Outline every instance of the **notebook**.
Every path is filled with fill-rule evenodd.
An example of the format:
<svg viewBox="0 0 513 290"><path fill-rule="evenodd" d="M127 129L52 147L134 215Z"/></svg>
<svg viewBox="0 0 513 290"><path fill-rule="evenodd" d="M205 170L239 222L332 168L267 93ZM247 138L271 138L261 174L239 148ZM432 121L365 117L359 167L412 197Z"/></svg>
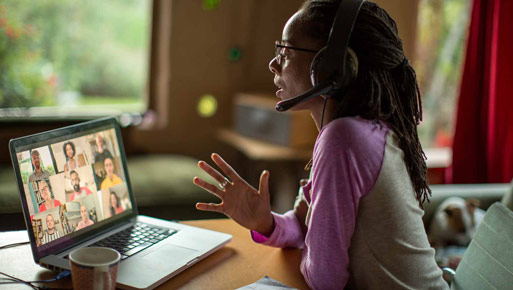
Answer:
<svg viewBox="0 0 513 290"><path fill-rule="evenodd" d="M54 270L69 269L68 253L74 249L89 246L106 246L115 248L122 253L122 260L118 268L117 287L128 289L151 289L161 284L220 248L231 240L230 235L155 218L139 215L130 182L120 128L115 118L105 118L11 140L9 146L34 260L40 265Z"/></svg>

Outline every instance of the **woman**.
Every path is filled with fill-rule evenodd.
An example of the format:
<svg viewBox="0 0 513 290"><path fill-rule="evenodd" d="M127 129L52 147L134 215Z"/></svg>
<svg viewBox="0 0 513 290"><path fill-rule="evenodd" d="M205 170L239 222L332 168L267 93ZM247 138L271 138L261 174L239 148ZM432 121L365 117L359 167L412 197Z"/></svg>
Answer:
<svg viewBox="0 0 513 290"><path fill-rule="evenodd" d="M64 143L63 148L64 153L66 158L66 162L64 166L64 171L68 171L74 169L78 167L78 161L74 158L76 153L75 146L71 141Z"/></svg>
<svg viewBox="0 0 513 290"><path fill-rule="evenodd" d="M111 216L113 216L122 212L123 212L123 209L120 203L120 200L116 192L112 191L110 193L110 212Z"/></svg>
<svg viewBox="0 0 513 290"><path fill-rule="evenodd" d="M434 259L434 251L428 243L422 220L422 204L430 193L427 183L424 155L415 129L421 118L420 97L413 68L406 61L395 23L385 11L372 2L365 2L358 15L348 46L355 52L359 62L358 74L352 82L332 98L316 97L296 106L294 110L308 110L320 131L314 148L310 179L301 189L299 198L293 210L282 215L271 212L268 187L269 171L262 172L258 191L247 183L217 154L212 154L212 159L229 179L203 161L198 162L200 167L220 183L220 188L196 177L194 183L223 199L220 204L197 203L197 209L222 212L250 230L255 242L278 247L303 247L300 269L310 287L316 289L447 289ZM309 71L315 52L325 46L340 1L314 1L306 1L301 9L290 18L284 27L281 44L277 46L276 56L268 65L275 75L274 82L279 88L277 97L284 100L300 94L312 87L309 76Z"/></svg>
<svg viewBox="0 0 513 290"><path fill-rule="evenodd" d="M104 161L104 166L106 174L105 178L101 184L101 190L105 189L123 182L122 179L117 176L114 172L114 166L113 162L111 158L106 158Z"/></svg>
<svg viewBox="0 0 513 290"><path fill-rule="evenodd" d="M38 183L38 186L41 196L44 201L40 206L39 209L39 213L62 205L60 201L53 198L49 187L47 182L43 180Z"/></svg>

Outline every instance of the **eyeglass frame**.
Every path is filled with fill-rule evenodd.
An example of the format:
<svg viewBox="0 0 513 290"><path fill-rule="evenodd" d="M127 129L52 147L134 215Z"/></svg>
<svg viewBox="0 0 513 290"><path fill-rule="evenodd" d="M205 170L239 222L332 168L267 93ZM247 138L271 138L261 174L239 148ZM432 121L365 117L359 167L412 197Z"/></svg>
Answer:
<svg viewBox="0 0 513 290"><path fill-rule="evenodd" d="M288 49L300 51L315 53L318 53L318 50L309 49L296 47L284 45L282 45L280 41L276 40L275 43L275 58L278 65L281 65L281 61L284 56L281 52L282 49Z"/></svg>

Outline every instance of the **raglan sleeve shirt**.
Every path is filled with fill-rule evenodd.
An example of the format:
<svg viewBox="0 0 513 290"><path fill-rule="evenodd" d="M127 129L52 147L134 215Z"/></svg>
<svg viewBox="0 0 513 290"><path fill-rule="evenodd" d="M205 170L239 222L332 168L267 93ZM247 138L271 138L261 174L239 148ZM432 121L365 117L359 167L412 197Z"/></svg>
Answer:
<svg viewBox="0 0 513 290"><path fill-rule="evenodd" d="M310 218L307 222L308 228L307 235L303 236L300 224L292 210L282 215L274 213L275 229L268 238L256 232L251 232L253 240L259 243L276 247L294 247L303 248L301 265L300 269L306 281L312 289L341 289L346 285L349 278L349 249L352 236L354 232L359 200L367 194L373 187L378 177L384 157L387 129L386 125L356 117L348 117L334 120L324 127L318 135L314 149L311 179L304 189L306 198L310 201Z"/></svg>

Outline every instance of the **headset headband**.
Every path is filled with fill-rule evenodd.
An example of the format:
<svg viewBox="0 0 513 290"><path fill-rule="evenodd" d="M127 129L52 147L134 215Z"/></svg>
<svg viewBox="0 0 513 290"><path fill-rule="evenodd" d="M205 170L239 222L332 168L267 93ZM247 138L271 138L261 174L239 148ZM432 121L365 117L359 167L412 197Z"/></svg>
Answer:
<svg viewBox="0 0 513 290"><path fill-rule="evenodd" d="M339 74L346 75L346 66L345 64L348 45L357 16L364 0L342 0L332 26L326 48L326 57L323 58L323 64L330 76L334 74Z"/></svg>

